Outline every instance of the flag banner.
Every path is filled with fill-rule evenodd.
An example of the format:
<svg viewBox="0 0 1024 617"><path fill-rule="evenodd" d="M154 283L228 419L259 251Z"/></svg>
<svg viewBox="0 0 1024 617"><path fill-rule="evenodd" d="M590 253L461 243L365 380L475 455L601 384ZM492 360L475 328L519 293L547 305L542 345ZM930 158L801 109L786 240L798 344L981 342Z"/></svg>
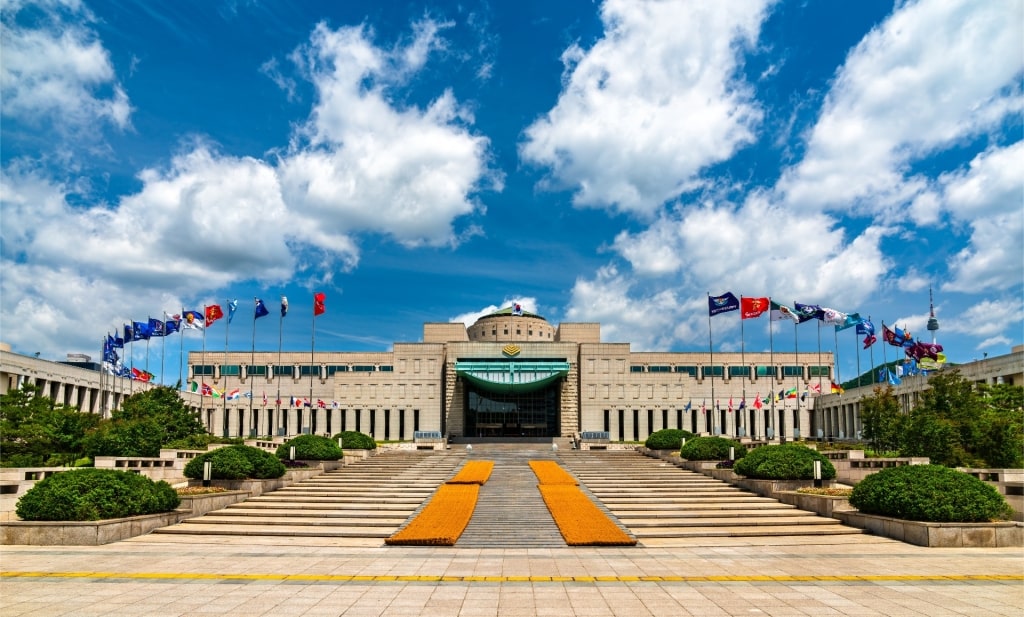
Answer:
<svg viewBox="0 0 1024 617"><path fill-rule="evenodd" d="M821 315L820 319L826 324L836 326L837 331L841 325L845 324L848 318L848 314L826 307L821 307Z"/></svg>
<svg viewBox="0 0 1024 617"><path fill-rule="evenodd" d="M801 318L794 310L789 307L773 301L770 302L770 321L779 321L787 319L797 323L801 322Z"/></svg>
<svg viewBox="0 0 1024 617"><path fill-rule="evenodd" d="M849 328L857 325L861 322L861 318L859 313L853 313L846 316L845 320L840 324L835 324L835 331L838 332Z"/></svg>
<svg viewBox="0 0 1024 617"><path fill-rule="evenodd" d="M262 396L262 404L264 407L267 406L268 402L268 398L265 392L264 392Z"/></svg>
<svg viewBox="0 0 1024 617"><path fill-rule="evenodd" d="M797 398L797 389L794 387L785 391L785 398L789 399L793 399Z"/></svg>
<svg viewBox="0 0 1024 617"><path fill-rule="evenodd" d="M230 401L232 400L236 400L240 398L240 390L236 388L231 390L231 391L227 393L226 399Z"/></svg>
<svg viewBox="0 0 1024 617"><path fill-rule="evenodd" d="M741 319L747 319L756 318L768 311L770 307L770 303L768 297L761 297L753 298L741 296L740 302L741 306Z"/></svg>
<svg viewBox="0 0 1024 617"><path fill-rule="evenodd" d="M727 292L720 296L709 296L709 315L713 316L721 313L739 310L740 304L735 295L730 292Z"/></svg>
<svg viewBox="0 0 1024 617"><path fill-rule="evenodd" d="M124 340L128 342L135 340L133 329L132 325L128 324L125 324L123 329L124 333Z"/></svg>
<svg viewBox="0 0 1024 617"><path fill-rule="evenodd" d="M133 322L133 332L134 336L133 340L148 340L151 335L151 330L148 323L138 322Z"/></svg>
<svg viewBox="0 0 1024 617"><path fill-rule="evenodd" d="M325 294L322 292L317 292L314 296L314 316L319 316L325 312Z"/></svg>
<svg viewBox="0 0 1024 617"><path fill-rule="evenodd" d="M160 337L165 336L165 325L163 321L151 317L148 321L148 325L150 329L150 335L154 337Z"/></svg>
<svg viewBox="0 0 1024 617"><path fill-rule="evenodd" d="M823 310L820 306L811 304L806 304L795 302L794 307L795 311L800 318L799 323L803 323L812 319L823 319Z"/></svg>
<svg viewBox="0 0 1024 617"><path fill-rule="evenodd" d="M182 322L182 318L179 314L170 315L164 311L165 327L165 334L168 335L180 331Z"/></svg>
<svg viewBox="0 0 1024 617"><path fill-rule="evenodd" d="M684 411L690 411L692 407L692 400L690 400L686 405L684 408Z"/></svg>
<svg viewBox="0 0 1024 617"><path fill-rule="evenodd" d="M856 324L856 333L859 335L875 335L875 328L870 320L866 319L862 319L859 323Z"/></svg>
<svg viewBox="0 0 1024 617"><path fill-rule="evenodd" d="M255 306L254 319L256 319L268 315L269 311L262 300L258 298L255 298Z"/></svg>
<svg viewBox="0 0 1024 617"><path fill-rule="evenodd" d="M764 404L760 396L760 393L758 392L755 397L753 405L754 408L758 410L762 409L762 408Z"/></svg>
<svg viewBox="0 0 1024 617"><path fill-rule="evenodd" d="M215 304L205 307L205 326L208 327L218 320L224 317L224 313L220 305Z"/></svg>
<svg viewBox="0 0 1024 617"><path fill-rule="evenodd" d="M841 394L845 392L844 388L840 385L834 382L830 382L831 393L836 394Z"/></svg>
<svg viewBox="0 0 1024 617"><path fill-rule="evenodd" d="M883 322L883 340L892 346L903 347L908 343L908 335L905 330L900 330L899 328L889 329Z"/></svg>
<svg viewBox="0 0 1024 617"><path fill-rule="evenodd" d="M519 316L523 315L523 310L521 304L517 303L514 303L512 309L512 315Z"/></svg>
<svg viewBox="0 0 1024 617"><path fill-rule="evenodd" d="M318 399L317 402L317 407L320 408L326 408L326 402L320 399Z"/></svg>
<svg viewBox="0 0 1024 617"><path fill-rule="evenodd" d="M237 300L227 300L228 314L228 324L232 323L233 317L237 310L238 303Z"/></svg>
<svg viewBox="0 0 1024 617"><path fill-rule="evenodd" d="M147 371L140 369L136 368L132 368L131 371L132 378L139 381L148 382L155 378L155 375Z"/></svg>
<svg viewBox="0 0 1024 617"><path fill-rule="evenodd" d="M123 348L124 346L125 339L121 337L119 333L115 332L113 339L113 346L117 348Z"/></svg>
<svg viewBox="0 0 1024 617"><path fill-rule="evenodd" d="M287 314L289 306L288 301L286 296L281 296L281 301L280 305L281 317L285 317Z"/></svg>
<svg viewBox="0 0 1024 617"><path fill-rule="evenodd" d="M182 324L184 328L202 330L204 327L204 315L198 311L185 311L183 314Z"/></svg>
<svg viewBox="0 0 1024 617"><path fill-rule="evenodd" d="M867 349L873 345L877 341L877 337L873 334L868 334L863 341L863 349Z"/></svg>
<svg viewBox="0 0 1024 617"><path fill-rule="evenodd" d="M339 408L339 404L338 401L334 400L332 400L332 406L334 409L338 409Z"/></svg>

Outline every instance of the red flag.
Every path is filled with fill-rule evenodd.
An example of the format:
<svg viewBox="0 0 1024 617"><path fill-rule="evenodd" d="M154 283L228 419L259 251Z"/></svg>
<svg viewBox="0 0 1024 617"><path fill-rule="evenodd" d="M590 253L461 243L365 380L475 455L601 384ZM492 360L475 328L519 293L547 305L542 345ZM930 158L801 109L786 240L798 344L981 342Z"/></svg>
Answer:
<svg viewBox="0 0 1024 617"><path fill-rule="evenodd" d="M314 316L319 316L325 312L325 294L322 292L317 292L314 296Z"/></svg>
<svg viewBox="0 0 1024 617"><path fill-rule="evenodd" d="M758 317L770 309L770 300L766 297L762 297L750 298L741 296L741 319L748 319Z"/></svg>
<svg viewBox="0 0 1024 617"><path fill-rule="evenodd" d="M219 305L216 304L205 307L205 323L206 327L210 326L217 320L224 317L224 313Z"/></svg>
<svg viewBox="0 0 1024 617"><path fill-rule="evenodd" d="M755 398L755 401L753 405L756 409L760 410L761 409L763 405L759 392L758 392Z"/></svg>

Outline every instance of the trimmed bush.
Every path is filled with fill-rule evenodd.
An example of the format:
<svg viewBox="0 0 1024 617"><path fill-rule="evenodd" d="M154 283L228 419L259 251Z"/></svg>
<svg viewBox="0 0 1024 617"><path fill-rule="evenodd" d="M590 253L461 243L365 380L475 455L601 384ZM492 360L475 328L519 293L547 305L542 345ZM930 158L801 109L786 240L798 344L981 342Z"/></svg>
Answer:
<svg viewBox="0 0 1024 617"><path fill-rule="evenodd" d="M209 460L212 464L212 479L226 480L255 479L270 479L282 477L286 470L284 464L275 456L258 448L244 445L232 445L213 450L194 458L185 465L184 474L189 479L203 479L203 464Z"/></svg>
<svg viewBox="0 0 1024 617"><path fill-rule="evenodd" d="M334 435L332 439L336 442L338 438L342 438L342 449L376 449L377 445L373 438L363 433L354 431L342 431Z"/></svg>
<svg viewBox="0 0 1024 617"><path fill-rule="evenodd" d="M126 517L172 511L180 504L180 499L174 489L165 481L155 482L143 475L107 469L85 468L56 474L38 482L18 500L16 514L25 521L91 521Z"/></svg>
<svg viewBox="0 0 1024 617"><path fill-rule="evenodd" d="M207 434L194 434L183 438L171 441L162 446L168 449L191 450L206 450L210 444L244 445L244 438L228 438Z"/></svg>
<svg viewBox="0 0 1024 617"><path fill-rule="evenodd" d="M746 451L745 446L734 440L722 437L710 436L702 436L687 440L680 450L680 457L687 460L696 461L729 460L730 447L734 449L734 459L744 458Z"/></svg>
<svg viewBox="0 0 1024 617"><path fill-rule="evenodd" d="M651 434L647 439L645 443L646 448L654 450L677 450L681 447L683 438L690 440L696 436L692 433L679 429L662 429Z"/></svg>
<svg viewBox="0 0 1024 617"><path fill-rule="evenodd" d="M836 471L833 465L825 456L813 449L797 444L782 444L780 445L767 445L756 448L748 453L742 460L736 462L734 469L735 473L751 478L760 479L791 480L814 480L814 460L821 461L821 479L826 480L836 478Z"/></svg>
<svg viewBox="0 0 1024 617"><path fill-rule="evenodd" d="M884 469L866 477L855 486L849 500L850 504L862 512L907 520L930 522L985 522L1010 518L1012 511L1004 497L992 486L966 473L939 465L910 465Z"/></svg>
<svg viewBox="0 0 1024 617"><path fill-rule="evenodd" d="M291 459L290 453L291 447L295 447L295 460L310 460L333 461L343 458L343 450L337 445L338 440L316 435L300 435L289 440L279 446L275 453L278 459Z"/></svg>

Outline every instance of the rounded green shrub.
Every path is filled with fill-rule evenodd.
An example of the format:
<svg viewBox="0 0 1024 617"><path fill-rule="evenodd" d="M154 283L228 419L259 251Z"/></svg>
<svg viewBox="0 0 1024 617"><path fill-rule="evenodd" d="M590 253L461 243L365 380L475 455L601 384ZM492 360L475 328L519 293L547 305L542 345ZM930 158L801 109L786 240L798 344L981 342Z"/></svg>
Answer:
<svg viewBox="0 0 1024 617"><path fill-rule="evenodd" d="M335 434L332 438L336 441L340 437L342 440L342 449L376 449L377 445L373 438L363 433L354 431L343 431Z"/></svg>
<svg viewBox="0 0 1024 617"><path fill-rule="evenodd" d="M243 445L232 445L209 451L194 458L185 466L184 475L191 479L202 479L204 463L208 461L212 462L211 475L212 479L235 480L251 478L256 479L270 479L282 477L286 470L284 464L274 455L255 447Z"/></svg>
<svg viewBox="0 0 1024 617"><path fill-rule="evenodd" d="M814 461L821 461L821 479L828 480L836 477L836 469L825 456L813 449L797 444L783 444L779 445L767 445L756 448L750 452L734 466L735 473L751 478L760 479L793 480L814 480Z"/></svg>
<svg viewBox="0 0 1024 617"><path fill-rule="evenodd" d="M737 441L722 437L712 436L702 436L690 439L680 448L680 457L687 460L698 461L729 460L730 447L734 449L734 460L744 457L746 453L745 447Z"/></svg>
<svg viewBox="0 0 1024 617"><path fill-rule="evenodd" d="M939 465L909 465L884 469L867 476L855 486L849 500L850 504L862 512L907 520L930 522L985 522L1009 518L1013 512L1004 497L992 486L969 474Z"/></svg>
<svg viewBox="0 0 1024 617"><path fill-rule="evenodd" d="M695 437L693 433L679 429L662 429L651 434L645 442L645 447L654 450L677 450L681 447L683 438L689 440Z"/></svg>
<svg viewBox="0 0 1024 617"><path fill-rule="evenodd" d="M16 508L16 515L25 521L88 521L110 519L172 511L179 505L180 499L174 489L165 481L154 482L146 476L108 469L85 468L58 473L38 482L19 499Z"/></svg>
<svg viewBox="0 0 1024 617"><path fill-rule="evenodd" d="M343 457L343 450L337 445L338 440L316 435L300 435L289 440L279 446L274 454L280 459L288 459L292 458L290 454L291 448L295 447L295 460L315 460L330 461L337 460Z"/></svg>
<svg viewBox="0 0 1024 617"><path fill-rule="evenodd" d="M174 440L167 443L162 446L169 449L190 450L203 450L207 449L209 445L216 444L244 445L244 438L228 438L207 434L194 434L186 437Z"/></svg>

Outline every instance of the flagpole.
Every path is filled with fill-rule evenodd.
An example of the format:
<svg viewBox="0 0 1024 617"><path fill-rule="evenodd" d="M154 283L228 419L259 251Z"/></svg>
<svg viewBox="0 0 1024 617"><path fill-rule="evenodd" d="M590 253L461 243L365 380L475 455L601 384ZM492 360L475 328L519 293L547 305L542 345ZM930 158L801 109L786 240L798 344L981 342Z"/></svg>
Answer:
<svg viewBox="0 0 1024 617"><path fill-rule="evenodd" d="M709 341L709 347L711 379L711 390L712 406L715 411L717 411L717 407L715 401L714 378L715 374L713 356L712 327L710 304L710 293L708 290L707 294L709 310L708 313ZM707 418L705 417L706 428L708 428Z"/></svg>
<svg viewBox="0 0 1024 617"><path fill-rule="evenodd" d="M179 351L179 377L178 384L179 388L184 387L183 376L183 371L184 357L183 353L184 341L184 335L180 321L179 323L180 346ZM180 316L181 314L181 319L184 319L185 310L182 305Z"/></svg>
<svg viewBox="0 0 1024 617"><path fill-rule="evenodd" d="M247 373L247 380L250 386L249 407L249 423L250 427L258 428L258 422L254 422L253 413L253 390L254 376ZM249 365L250 369L254 366L255 358L255 330L257 317L256 308L258 305L258 299L254 297L254 306L252 332L251 356Z"/></svg>
<svg viewBox="0 0 1024 617"><path fill-rule="evenodd" d="M796 388L797 392L800 384L799 382L803 375L803 371L802 367L799 363L798 336L798 329L799 321L794 321L794 346L795 362L796 366L801 368L801 373L797 380ZM795 396L796 407L794 414L794 429L800 410L800 404L799 395ZM782 438L781 434L781 430L784 430L784 420L783 425L780 429L780 439ZM783 401L783 409L785 409L785 401Z"/></svg>
<svg viewBox="0 0 1024 617"><path fill-rule="evenodd" d="M131 321L132 325L131 327L132 335L129 345L130 366L131 376L129 382L129 396L134 392L134 360L133 347L135 339L135 328L134 321Z"/></svg>
<svg viewBox="0 0 1024 617"><path fill-rule="evenodd" d="M862 372L861 368L860 357L859 336L856 330L856 325L854 331L855 349L857 368L857 387L861 387L861 378Z"/></svg>
<svg viewBox="0 0 1024 617"><path fill-rule="evenodd" d="M209 307L204 304L203 319L202 357L202 362L204 370L203 378L205 379L206 363L206 339L208 326L207 319L208 311ZM203 383L197 383L197 389L200 394L200 404L202 407L204 394L203 391ZM212 410L210 410L209 416L209 421L210 425L208 429L212 435L213 431Z"/></svg>
<svg viewBox="0 0 1024 617"><path fill-rule="evenodd" d="M817 362L818 367L817 370L819 378L819 394L820 394L822 385L821 380L820 368L822 363L821 336L821 328L822 322L819 318L817 321L817 347L818 351ZM822 430L822 435L824 435L823 427L819 426ZM823 422L823 411L821 421ZM806 385L805 387L805 393L807 390ZM810 406L810 401L808 401L808 405Z"/></svg>
<svg viewBox="0 0 1024 617"><path fill-rule="evenodd" d="M282 310L279 319L279 345L277 367L281 364L283 332L283 319L286 313L286 297L282 295ZM281 397L280 390L280 376L276 379L277 385L276 407L278 414L278 421L280 421L280 401ZM268 426L271 436L275 434L273 423L273 414L268 420Z"/></svg>
<svg viewBox="0 0 1024 617"><path fill-rule="evenodd" d="M315 364L315 334L316 312L316 301L314 295L314 307L312 319L311 336L311 353L310 376L310 385L309 396L307 403L310 408L310 425L312 433L312 416L315 412L315 408L312 407L313 401L314 376L313 371ZM302 409L300 406L299 414L300 422L298 428L301 434L302 426L301 419L302 413Z"/></svg>
<svg viewBox="0 0 1024 617"><path fill-rule="evenodd" d="M741 363L746 371L747 369L745 362L744 320L743 315L743 297L741 294L740 303L741 340ZM734 420L736 427L736 434L743 425L743 414L745 410L741 408L736 411L737 415ZM745 386L748 376L741 374L742 382L742 395L741 404L745 405Z"/></svg>
<svg viewBox="0 0 1024 617"><path fill-rule="evenodd" d="M769 391L770 397L769 421L765 428L767 438L767 429L772 428L774 425L776 394L775 396L774 387L778 377L778 369L774 362L773 334L772 315L771 311L772 303L771 297L769 297L769 331L770 353L770 363L772 367L773 374L770 380L770 387ZM772 436L774 438L774 430Z"/></svg>
<svg viewBox="0 0 1024 617"><path fill-rule="evenodd" d="M882 346L883 352L883 367L885 371L885 382L888 383L889 381L889 373L888 369L887 362L886 346L888 342L885 339L885 330L886 326L883 320L881 323L883 328L883 342Z"/></svg>
<svg viewBox="0 0 1024 617"><path fill-rule="evenodd" d="M871 367L871 372L874 373L873 347L873 343L869 348L869 357L872 368ZM872 374L872 383L876 383L874 380L876 375ZM871 317L869 314L868 320L871 321Z"/></svg>

